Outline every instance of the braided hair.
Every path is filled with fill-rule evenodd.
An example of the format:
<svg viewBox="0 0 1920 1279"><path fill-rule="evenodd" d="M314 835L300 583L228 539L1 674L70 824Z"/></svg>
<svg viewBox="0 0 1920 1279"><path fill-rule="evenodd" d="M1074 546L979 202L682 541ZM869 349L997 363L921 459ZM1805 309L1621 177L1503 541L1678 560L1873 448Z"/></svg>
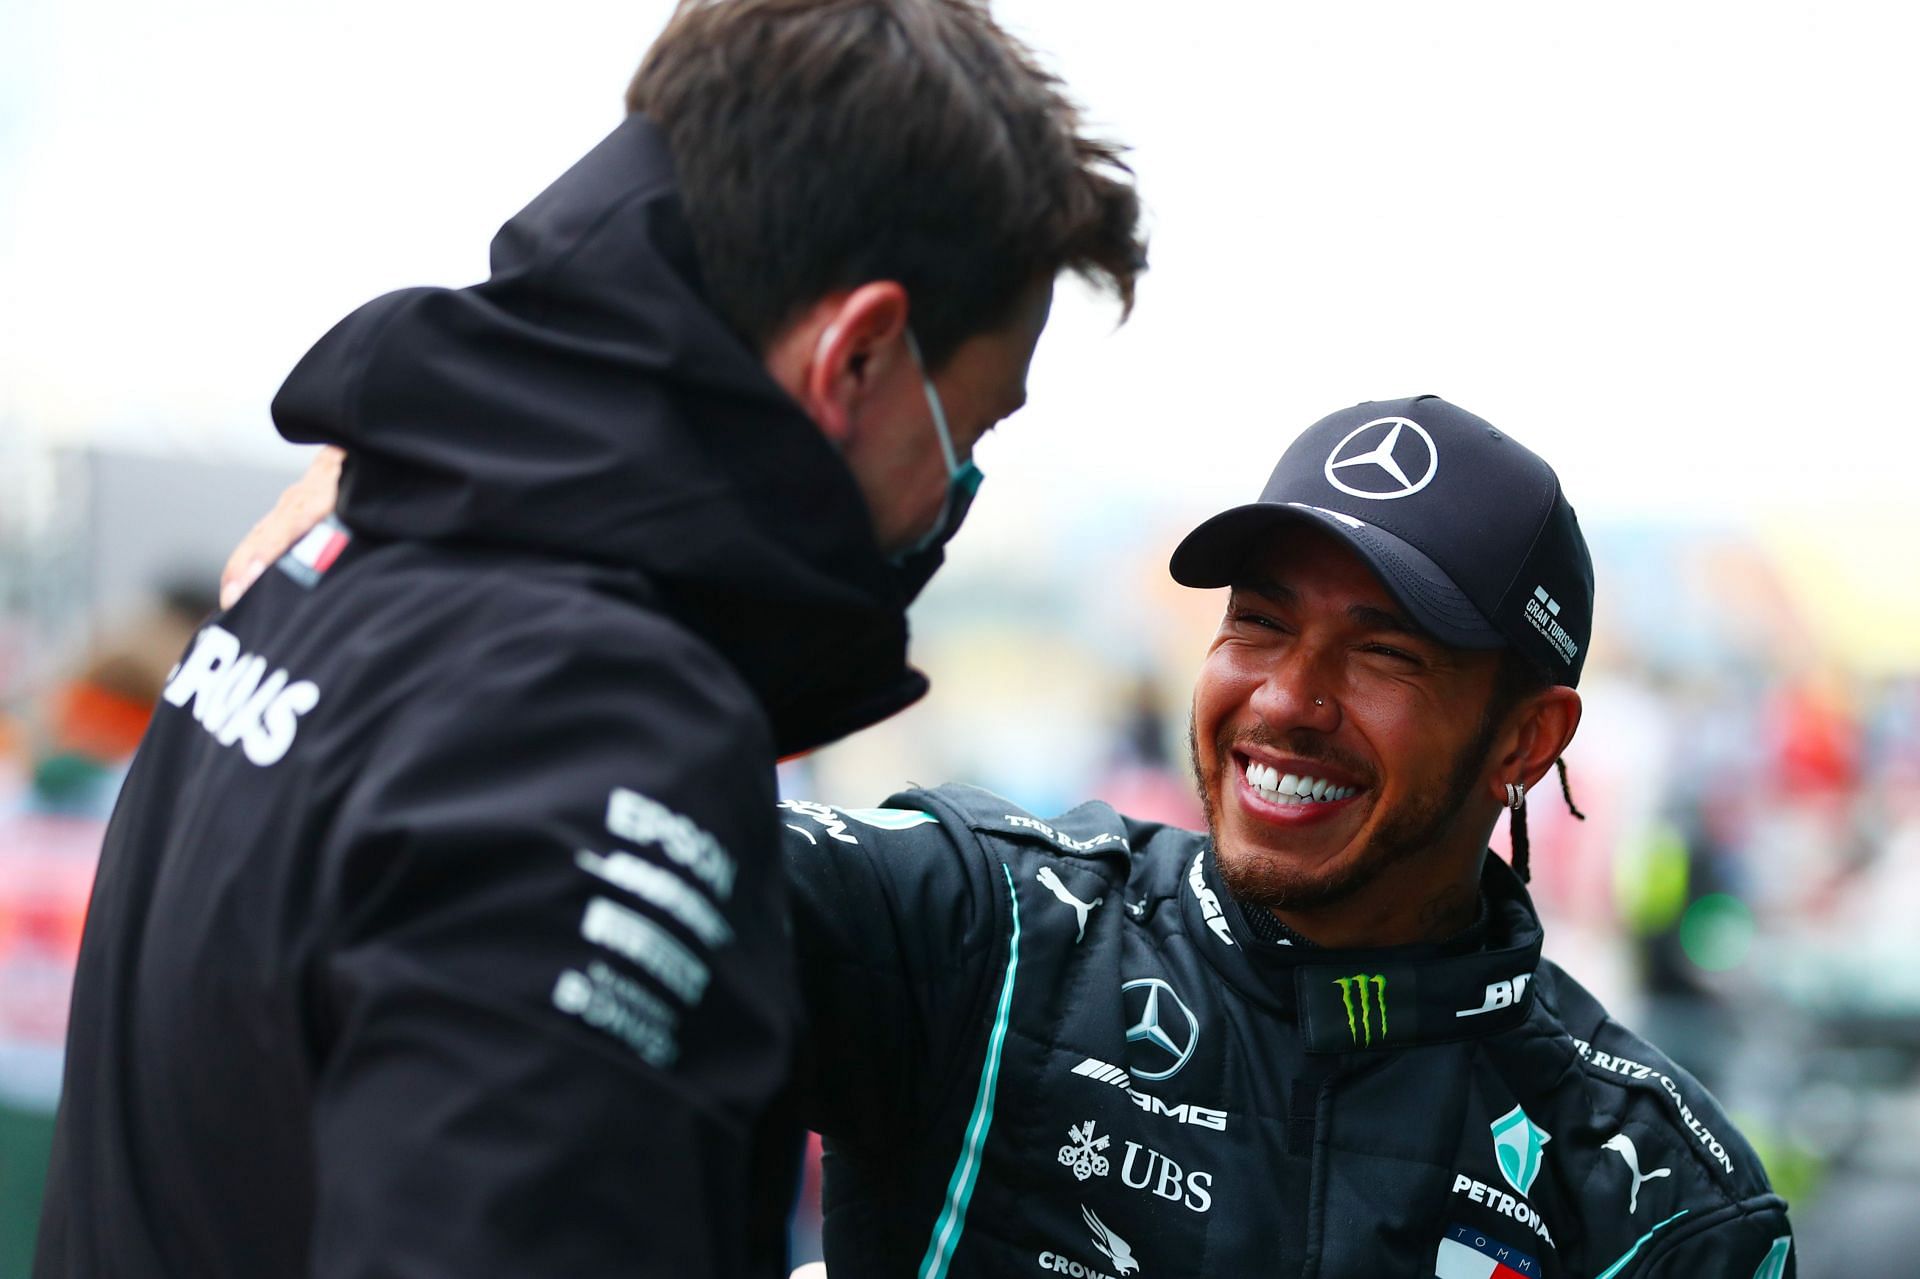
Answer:
<svg viewBox="0 0 1920 1279"><path fill-rule="evenodd" d="M1514 649L1510 648L1503 653L1494 693L1487 713L1488 727L1495 723L1523 698L1550 686L1550 681ZM1519 804L1510 809L1509 826L1512 868L1523 883L1530 882L1530 841L1526 818L1526 802L1523 794ZM1557 757L1554 762L1567 808L1577 820L1585 821L1585 815L1573 801L1565 760Z"/></svg>

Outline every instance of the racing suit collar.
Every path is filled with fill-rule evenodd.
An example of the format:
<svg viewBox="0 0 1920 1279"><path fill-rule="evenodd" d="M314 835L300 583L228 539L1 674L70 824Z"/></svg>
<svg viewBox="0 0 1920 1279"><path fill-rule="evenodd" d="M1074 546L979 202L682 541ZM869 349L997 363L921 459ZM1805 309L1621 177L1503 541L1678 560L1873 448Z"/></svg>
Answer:
<svg viewBox="0 0 1920 1279"><path fill-rule="evenodd" d="M1275 945L1258 940L1242 909L1221 883L1210 843L1202 843L1179 896L1183 922L1196 947L1225 980L1251 998L1296 1017L1308 1052L1392 1051L1422 1043L1459 1041L1505 1031L1525 1020L1533 1004L1532 976L1540 960L1543 932L1527 891L1503 860L1488 854L1481 875L1484 924L1446 942L1363 949Z"/></svg>

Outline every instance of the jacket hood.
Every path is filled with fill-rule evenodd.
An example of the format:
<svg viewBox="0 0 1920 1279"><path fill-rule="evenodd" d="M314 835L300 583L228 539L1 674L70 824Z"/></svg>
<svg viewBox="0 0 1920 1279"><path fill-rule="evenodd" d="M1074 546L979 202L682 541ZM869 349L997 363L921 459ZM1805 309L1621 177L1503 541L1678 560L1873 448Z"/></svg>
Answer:
<svg viewBox="0 0 1920 1279"><path fill-rule="evenodd" d="M707 304L670 157L658 129L634 115L501 229L491 247L491 278L467 289L415 288L380 297L343 319L298 364L272 403L276 426L289 441L341 445L348 453L338 512L352 529L379 538L530 551L637 573L636 588L710 642L748 680L768 713L781 754L810 748L883 718L924 694L926 679L907 665L905 606L939 561L936 556L903 573L888 565L875 542L862 496L839 455L744 343Z"/></svg>

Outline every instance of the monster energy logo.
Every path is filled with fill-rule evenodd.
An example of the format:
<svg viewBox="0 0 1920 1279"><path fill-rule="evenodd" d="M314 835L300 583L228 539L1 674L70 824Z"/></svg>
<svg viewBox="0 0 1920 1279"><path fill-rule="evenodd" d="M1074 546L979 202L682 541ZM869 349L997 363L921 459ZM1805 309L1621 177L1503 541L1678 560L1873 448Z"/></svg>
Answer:
<svg viewBox="0 0 1920 1279"><path fill-rule="evenodd" d="M1386 977L1375 974L1358 974L1334 980L1340 989L1350 1034L1355 1044L1371 1044L1374 1013L1377 1009L1381 1036L1384 1041L1388 1034L1386 988Z"/></svg>

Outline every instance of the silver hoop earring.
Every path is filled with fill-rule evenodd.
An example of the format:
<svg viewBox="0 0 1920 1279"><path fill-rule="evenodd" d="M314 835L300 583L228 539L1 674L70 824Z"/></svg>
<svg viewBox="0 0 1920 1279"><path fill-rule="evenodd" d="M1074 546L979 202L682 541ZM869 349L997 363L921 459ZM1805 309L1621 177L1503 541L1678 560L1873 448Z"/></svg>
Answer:
<svg viewBox="0 0 1920 1279"><path fill-rule="evenodd" d="M1525 788L1516 783L1510 782L1506 784L1507 798L1507 807L1517 811L1523 806L1525 799Z"/></svg>

